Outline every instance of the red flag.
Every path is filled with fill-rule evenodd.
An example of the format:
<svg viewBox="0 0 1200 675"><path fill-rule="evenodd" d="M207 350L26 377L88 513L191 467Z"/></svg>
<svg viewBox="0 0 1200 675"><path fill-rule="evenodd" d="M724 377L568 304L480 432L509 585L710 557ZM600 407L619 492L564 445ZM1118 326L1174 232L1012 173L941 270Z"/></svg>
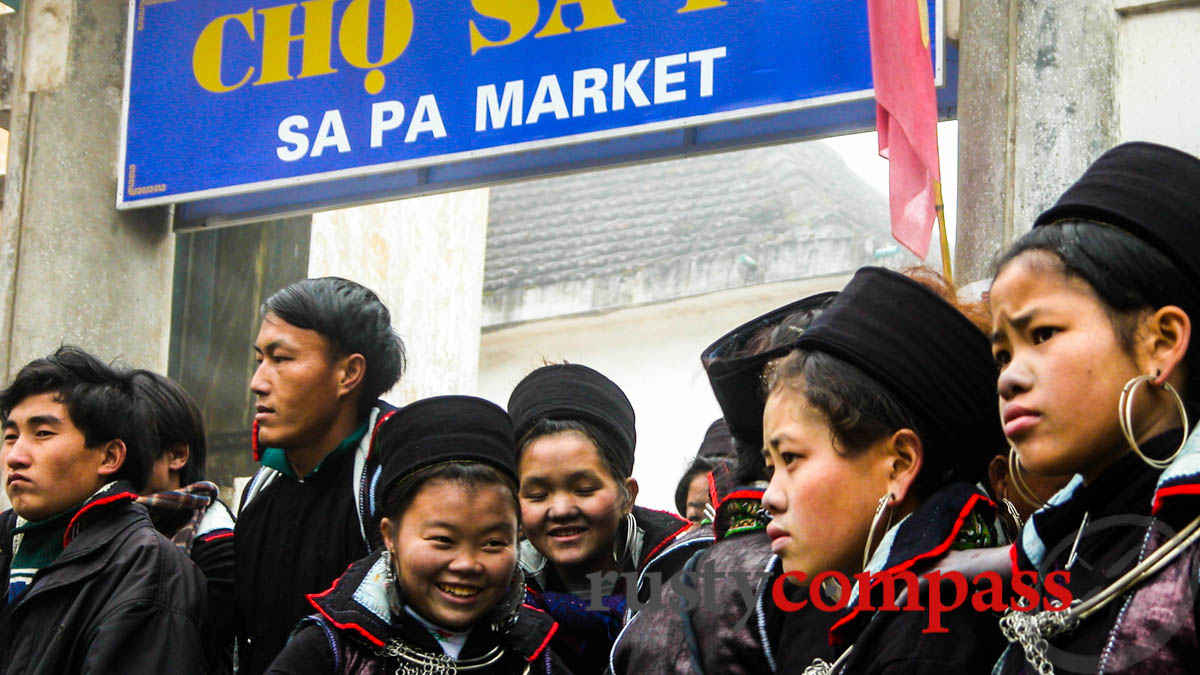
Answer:
<svg viewBox="0 0 1200 675"><path fill-rule="evenodd" d="M889 195L892 230L895 239L922 259L927 255L935 213L934 181L940 181L936 132L937 112L928 26L928 7L925 0L867 0L872 69L877 107L877 126L880 155L889 160Z"/></svg>

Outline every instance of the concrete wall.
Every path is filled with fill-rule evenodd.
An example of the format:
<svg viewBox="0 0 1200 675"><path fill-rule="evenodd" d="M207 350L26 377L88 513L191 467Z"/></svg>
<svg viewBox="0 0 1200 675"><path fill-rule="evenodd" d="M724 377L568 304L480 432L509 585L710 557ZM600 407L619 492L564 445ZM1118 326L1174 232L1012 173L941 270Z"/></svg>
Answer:
<svg viewBox="0 0 1200 675"><path fill-rule="evenodd" d="M131 365L162 369L166 367L170 314L173 240L165 209L115 210L117 156L124 59L127 2L123 0L29 0L16 15L20 45L12 87L11 139L0 236L0 359L0 375L7 379L28 360L47 354L64 342L77 344L105 358L121 357Z"/></svg>
<svg viewBox="0 0 1200 675"><path fill-rule="evenodd" d="M1123 141L1151 140L1200 154L1200 137L1194 124L1200 98L1200 52L1195 48L1200 29L1200 6L1193 0L975 0L962 7L959 125L959 235L956 248L959 281L970 282L988 278L993 260L1014 240L1028 230L1037 214L1051 205L1101 152Z"/></svg>
<svg viewBox="0 0 1200 675"><path fill-rule="evenodd" d="M479 386L480 395L504 406L518 381L546 361L579 363L599 370L623 388L636 410L638 439L634 475L640 486L640 505L674 511L674 492L678 479L698 449L706 429L721 414L699 360L700 352L717 338L742 323L783 304L823 290L839 289L849 277L840 275L756 286L587 316L537 322L484 332L481 344Z"/></svg>
<svg viewBox="0 0 1200 675"><path fill-rule="evenodd" d="M397 201L356 208L318 213L313 216L309 263L309 277L333 275L352 279L374 290L391 311L394 326L405 342L409 367L396 388L385 397L397 405L433 395L476 392L488 194L487 188Z"/></svg>
<svg viewBox="0 0 1200 675"><path fill-rule="evenodd" d="M1119 118L1119 135L1122 140L1147 140L1174 146L1200 156L1200 128L1196 127L1200 108L1200 19L1200 3L1192 2L1179 6L1169 6L1162 2L1136 2L1126 0L1115 3L1122 8L1118 25L1116 87L1115 91Z"/></svg>

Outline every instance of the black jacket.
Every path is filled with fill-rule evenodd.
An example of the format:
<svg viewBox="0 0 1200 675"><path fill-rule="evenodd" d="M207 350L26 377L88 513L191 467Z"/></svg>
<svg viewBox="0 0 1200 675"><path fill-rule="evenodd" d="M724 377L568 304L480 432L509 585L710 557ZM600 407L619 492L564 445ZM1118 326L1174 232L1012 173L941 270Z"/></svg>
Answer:
<svg viewBox="0 0 1200 675"><path fill-rule="evenodd" d="M672 546L689 557L683 569L696 570L698 575L687 580L687 585L696 590L698 598L685 600L673 583L664 582L654 609L640 612L626 625L612 651L612 671L619 674L652 673L690 673L696 675L761 675L772 672L778 657L811 663L816 656L830 660L825 637L835 617L815 610L787 615L774 609L767 581L778 564L765 533L765 518L760 516L763 486L737 486L727 465L710 473L710 491L717 521L680 535ZM802 648L805 657L795 655ZM769 626L776 633L766 634Z"/></svg>
<svg viewBox="0 0 1200 675"><path fill-rule="evenodd" d="M207 612L204 576L185 554L153 528L145 508L133 501L137 498L127 483L117 483L94 495L76 514L69 525L66 548L54 562L38 571L26 590L11 605L0 595L0 673L73 673L206 673L204 632ZM0 515L0 570L7 579L12 553L12 531L17 518L11 510Z"/></svg>
<svg viewBox="0 0 1200 675"><path fill-rule="evenodd" d="M208 624L210 631L208 652L209 672L215 675L233 673L234 618L234 520L228 506L216 499L207 506L185 510L167 509L142 500L148 509L153 523L158 531L170 539L182 551L190 550L189 556L205 576L209 609ZM181 527L197 516L201 517L193 530L185 534L181 532Z"/></svg>
<svg viewBox="0 0 1200 675"><path fill-rule="evenodd" d="M1191 435L1187 448L1166 471L1149 467L1133 453L1122 456L1086 486L1078 476L1031 518L1013 552L1015 566L1026 574L1035 573L1042 593L1047 574L1069 569L1069 578L1059 580L1074 599L1091 599L1153 553L1200 514L1200 465L1196 442L1200 436ZM1200 554L1195 543L1186 552L1131 589L1120 594L1071 629L1048 638L1047 656L1058 673L1196 673L1200 643L1196 635L1200 619ZM1181 437L1178 429L1141 443L1142 451L1154 458L1166 457L1178 447ZM1020 643L1008 647L995 672L1007 675L1032 671Z"/></svg>
<svg viewBox="0 0 1200 675"><path fill-rule="evenodd" d="M359 525L368 519L360 513L368 505L360 498L370 494L370 489L354 489L363 482L355 471L356 453L369 451L376 422L392 407L380 402L370 416L368 431L355 451L328 457L315 473L301 481L278 475L247 504L244 499L235 527L234 548L237 573L234 583L235 616L240 674L251 675L265 671L299 621L313 611L304 596L326 590L352 563L381 548L379 529L374 523Z"/></svg>
<svg viewBox="0 0 1200 675"><path fill-rule="evenodd" d="M612 594L603 599L605 611L588 610L589 601L572 596L554 571L552 564L526 541L521 545L521 562L528 584L527 603L552 615L561 628L554 637L553 648L576 675L598 675L608 669L611 648L630 615L625 577L618 581ZM657 570L664 579L669 578L687 562L689 547L685 546L675 549L679 536L689 529L691 523L674 514L635 506L632 513L637 528L633 546L626 561L627 572L641 573L649 568ZM617 540L626 535L624 523L617 532ZM643 593L647 601L649 593Z"/></svg>
<svg viewBox="0 0 1200 675"><path fill-rule="evenodd" d="M430 632L403 610L395 611L384 581L389 560L378 553L354 564L325 592L307 598L317 613L305 619L269 669L269 675L371 675L398 672L397 667L411 664L400 657L381 655L383 651L415 650L434 657L447 658ZM474 627L459 656L458 666L467 665L471 660L490 661L489 665L470 671L481 675L571 675L548 645L558 626L546 613L521 604L523 595L522 576L517 574L508 598L502 601L489 617Z"/></svg>
<svg viewBox="0 0 1200 675"><path fill-rule="evenodd" d="M895 674L988 673L1006 644L998 626L999 614L976 610L969 599L978 589L968 577L967 593L961 606L941 614L940 623L948 632L930 632L930 590L922 585L919 598L923 611L862 611L854 595L845 613L829 631L830 641L840 653L851 645L853 649L836 673ZM920 577L938 569L948 551L996 547L1005 542L995 525L995 505L974 485L955 483L943 487L924 501L913 513L886 533L867 568L874 574L882 570L895 574L907 570ZM957 593L947 579L938 588L943 605L952 603ZM801 672L809 663L779 662L779 672ZM873 608L883 604L881 584L871 594Z"/></svg>

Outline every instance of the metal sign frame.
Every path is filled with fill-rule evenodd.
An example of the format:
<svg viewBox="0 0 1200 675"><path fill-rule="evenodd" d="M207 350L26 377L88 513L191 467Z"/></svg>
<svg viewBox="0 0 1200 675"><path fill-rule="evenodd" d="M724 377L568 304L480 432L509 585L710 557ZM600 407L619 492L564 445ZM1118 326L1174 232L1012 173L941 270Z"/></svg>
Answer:
<svg viewBox="0 0 1200 675"><path fill-rule="evenodd" d="M118 208L137 208L158 205L173 205L176 231L233 225L342 207L354 206L544 176L864 131L875 127L875 104L871 88L816 98L476 150L250 183L229 187L118 203ZM940 119L955 118L957 110L957 51L945 43L943 0L935 0L935 81ZM119 195L124 194L133 35L139 0L130 0L129 24L130 40L127 52L121 128Z"/></svg>

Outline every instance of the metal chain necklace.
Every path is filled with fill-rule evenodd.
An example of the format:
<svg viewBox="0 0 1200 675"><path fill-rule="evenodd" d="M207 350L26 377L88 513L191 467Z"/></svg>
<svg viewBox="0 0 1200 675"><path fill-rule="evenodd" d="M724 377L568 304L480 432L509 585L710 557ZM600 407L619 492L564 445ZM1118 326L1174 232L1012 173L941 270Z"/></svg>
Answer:
<svg viewBox="0 0 1200 675"><path fill-rule="evenodd" d="M444 653L436 654L416 648L399 639L393 639L384 646L376 650L378 655L397 659L398 664L394 672L397 675L455 675L460 672L470 672L482 669L495 663L501 659L505 652L500 646L496 646L482 656L469 659L457 660Z"/></svg>
<svg viewBox="0 0 1200 675"><path fill-rule="evenodd" d="M1190 523L1144 560L1087 601L1075 600L1068 609L1055 611L1044 610L1019 612L1009 609L1000 620L1001 631L1009 642L1021 646L1027 663L1040 675L1053 675L1055 669L1045 654L1049 646L1048 639L1074 630L1080 622L1161 570L1200 539L1200 516Z"/></svg>

